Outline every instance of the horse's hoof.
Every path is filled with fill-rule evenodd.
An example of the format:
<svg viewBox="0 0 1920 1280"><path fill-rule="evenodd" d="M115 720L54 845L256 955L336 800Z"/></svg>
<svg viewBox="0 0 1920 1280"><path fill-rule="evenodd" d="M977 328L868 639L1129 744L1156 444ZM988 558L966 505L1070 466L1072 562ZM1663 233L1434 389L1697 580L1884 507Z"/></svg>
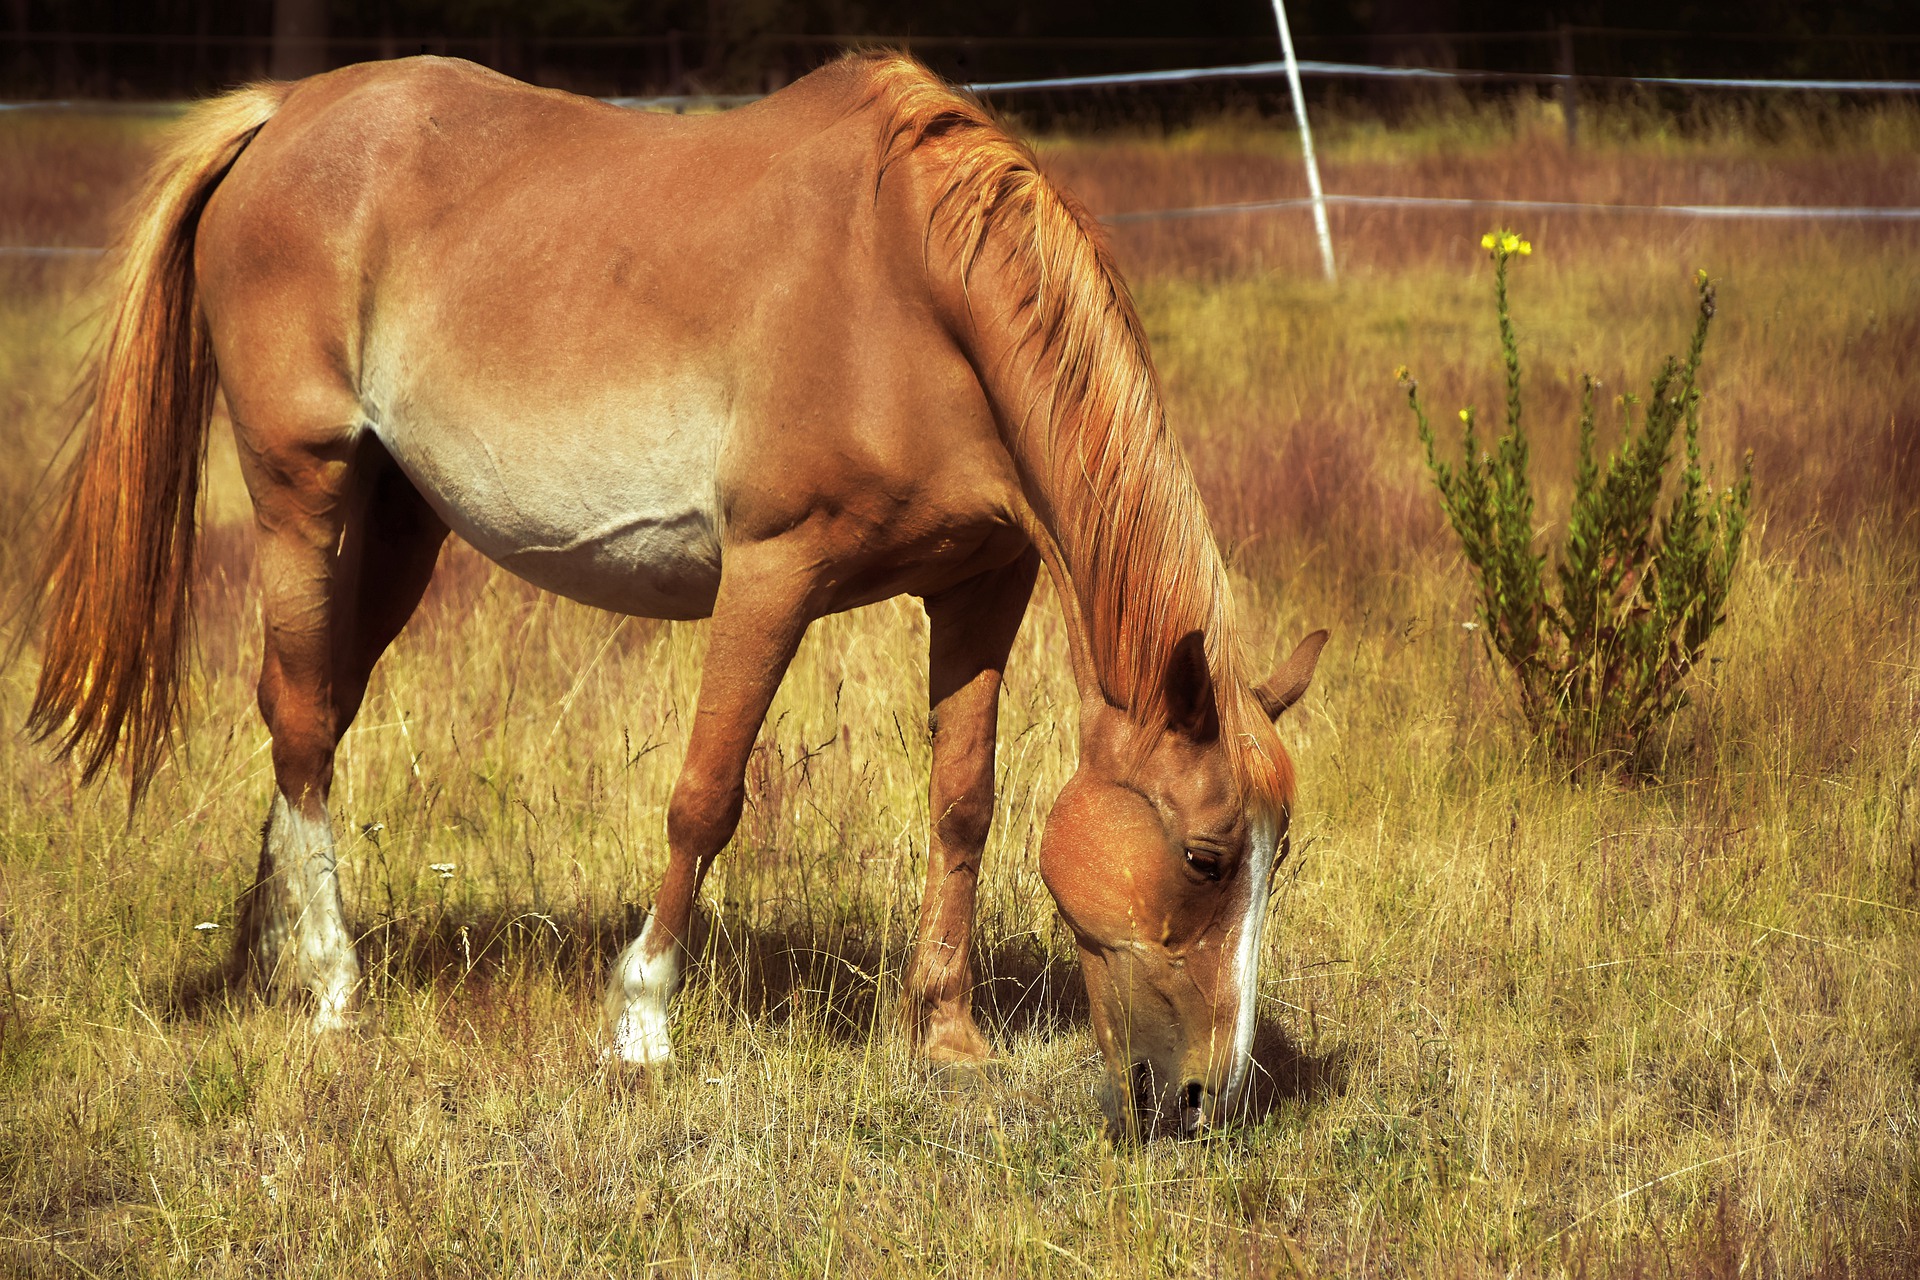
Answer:
<svg viewBox="0 0 1920 1280"><path fill-rule="evenodd" d="M610 1044L602 1050L601 1058L605 1063L650 1070L660 1070L671 1066L674 1057L664 1018L648 1016L651 1010L631 1010L622 1016L612 1029Z"/></svg>
<svg viewBox="0 0 1920 1280"><path fill-rule="evenodd" d="M920 1034L908 1036L909 1048L933 1069L952 1065L981 1066L997 1060L987 1040L971 1020L947 1019L921 1029Z"/></svg>
<svg viewBox="0 0 1920 1280"><path fill-rule="evenodd" d="M358 1030L363 1022L363 1016L349 996L320 997L309 1023L309 1030L316 1036L330 1036Z"/></svg>
<svg viewBox="0 0 1920 1280"><path fill-rule="evenodd" d="M630 1055L611 1045L600 1047L597 1058L604 1067L635 1072L648 1072L663 1071L675 1065L671 1054L650 1058Z"/></svg>

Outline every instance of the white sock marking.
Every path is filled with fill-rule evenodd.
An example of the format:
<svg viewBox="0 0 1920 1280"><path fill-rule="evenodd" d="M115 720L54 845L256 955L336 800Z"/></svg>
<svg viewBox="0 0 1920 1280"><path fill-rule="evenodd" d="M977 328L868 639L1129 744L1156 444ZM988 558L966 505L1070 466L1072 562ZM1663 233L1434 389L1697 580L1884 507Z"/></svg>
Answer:
<svg viewBox="0 0 1920 1280"><path fill-rule="evenodd" d="M617 964L608 1001L609 1029L612 1042L610 1054L632 1065L651 1066L669 1063L673 1057L668 1028L668 1005L682 978L678 946L663 939L656 948L653 918L649 918L639 937L624 950Z"/></svg>
<svg viewBox="0 0 1920 1280"><path fill-rule="evenodd" d="M330 825L324 813L316 820L300 812L277 792L270 815L267 842L274 882L265 888L269 905L258 943L267 961L287 987L308 989L317 1004L311 1027L318 1033L344 1028L360 981L354 944L344 922L334 843Z"/></svg>

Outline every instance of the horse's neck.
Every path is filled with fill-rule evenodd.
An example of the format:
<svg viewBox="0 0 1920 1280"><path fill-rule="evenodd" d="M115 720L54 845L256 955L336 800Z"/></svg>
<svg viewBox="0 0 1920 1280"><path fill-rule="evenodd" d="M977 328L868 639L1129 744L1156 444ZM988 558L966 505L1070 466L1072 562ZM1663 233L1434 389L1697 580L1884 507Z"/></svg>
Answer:
<svg viewBox="0 0 1920 1280"><path fill-rule="evenodd" d="M1165 496L1156 487L1122 497L1102 483L1096 472L1113 473L1114 452L1151 448L1149 435L1158 429L1158 398L1133 406L1143 420L1123 421L1105 404L1095 407L1107 416L1090 421L1079 398L1058 399L1057 353L1031 334L1023 312L1014 307L999 308L991 286L975 291L973 316L977 335L975 362L1001 425L1005 445L1013 456L1031 515L1028 531L1048 566L1065 616L1076 682L1083 699L1128 706L1126 676L1112 669L1116 620L1130 608L1153 608L1155 603L1116 597L1107 583L1104 605L1098 567L1104 523L1091 514L1119 503L1155 503ZM1096 612L1104 608L1104 640L1096 632ZM1107 465L1086 465L1096 455Z"/></svg>

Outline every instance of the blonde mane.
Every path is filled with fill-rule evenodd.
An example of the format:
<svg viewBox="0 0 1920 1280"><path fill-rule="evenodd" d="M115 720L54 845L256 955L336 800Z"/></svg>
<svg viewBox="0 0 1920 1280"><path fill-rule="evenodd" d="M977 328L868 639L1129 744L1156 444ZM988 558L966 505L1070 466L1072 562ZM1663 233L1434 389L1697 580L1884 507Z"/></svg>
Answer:
<svg viewBox="0 0 1920 1280"><path fill-rule="evenodd" d="M1037 376L1034 403L999 407L1025 439L1016 443L1032 466L1086 623L1093 662L1106 697L1143 725L1165 717L1164 680L1173 646L1190 631L1202 631L1231 766L1249 801L1270 808L1287 805L1293 792L1292 766L1244 677L1230 584L1185 455L1165 419L1158 380L1137 313L1094 219L1042 175L1031 151L996 124L988 112L905 55L851 54L870 89L862 104L880 112L880 172L911 152L927 153L945 169L945 186L935 201L927 241L953 250L962 283L980 267L1004 274L1020 301L1015 358L1032 361ZM979 257L990 236L1006 249L1004 260L983 264Z"/></svg>

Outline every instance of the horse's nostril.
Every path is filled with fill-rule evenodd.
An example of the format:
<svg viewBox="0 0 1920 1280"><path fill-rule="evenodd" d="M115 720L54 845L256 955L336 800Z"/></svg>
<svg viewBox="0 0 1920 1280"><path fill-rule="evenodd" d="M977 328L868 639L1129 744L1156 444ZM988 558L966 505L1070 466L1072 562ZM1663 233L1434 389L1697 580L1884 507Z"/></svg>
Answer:
<svg viewBox="0 0 1920 1280"><path fill-rule="evenodd" d="M1186 1092L1186 1106L1191 1109L1196 1109L1200 1107L1204 1092L1203 1084L1199 1081L1188 1081Z"/></svg>
<svg viewBox="0 0 1920 1280"><path fill-rule="evenodd" d="M1154 1089L1152 1066L1144 1061L1133 1064L1131 1081L1135 1105L1143 1110L1153 1107Z"/></svg>

